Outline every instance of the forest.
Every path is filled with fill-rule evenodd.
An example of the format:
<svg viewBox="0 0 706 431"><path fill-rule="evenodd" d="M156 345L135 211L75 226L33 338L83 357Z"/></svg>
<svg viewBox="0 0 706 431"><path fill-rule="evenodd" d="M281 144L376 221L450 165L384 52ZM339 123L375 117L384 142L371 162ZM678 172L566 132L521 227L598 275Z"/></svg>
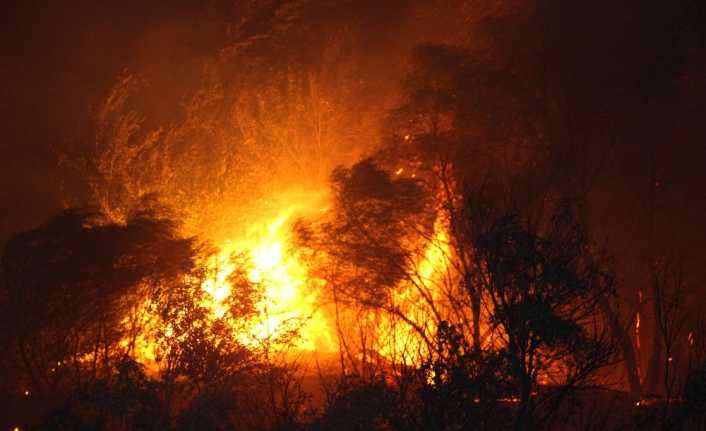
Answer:
<svg viewBox="0 0 706 431"><path fill-rule="evenodd" d="M564 1L560 0L223 0L155 2L73 0L69 2L15 1L6 7L0 40L5 53L0 71L0 379L0 428L10 430L252 430L256 431L421 430L706 430L706 227L706 4L699 0Z"/></svg>

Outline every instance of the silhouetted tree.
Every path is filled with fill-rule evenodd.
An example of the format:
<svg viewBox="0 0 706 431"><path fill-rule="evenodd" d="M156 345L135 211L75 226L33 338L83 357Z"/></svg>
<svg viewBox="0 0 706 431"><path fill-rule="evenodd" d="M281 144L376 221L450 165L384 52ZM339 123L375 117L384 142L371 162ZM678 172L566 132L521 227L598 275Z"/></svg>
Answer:
<svg viewBox="0 0 706 431"><path fill-rule="evenodd" d="M505 359L502 354L492 351L483 351L473 348L469 343L466 336L446 322L442 322L436 333L437 356L423 363L417 372L421 378L418 384L417 402L414 406L415 413L411 416L418 430L463 430L508 429L510 422L503 408L503 401L508 399L513 392L509 384Z"/></svg>
<svg viewBox="0 0 706 431"><path fill-rule="evenodd" d="M420 298L420 304L432 308L436 306L426 284L428 280L420 278L415 265L423 254L425 243L413 243L422 234L431 235L434 214L429 209L430 198L416 179L396 177L381 169L370 159L365 159L348 169L338 168L333 175L334 205L327 214L331 216L316 220L302 220L297 227L297 240L311 266L311 275L326 281L326 295L336 304L353 304L346 310L353 313L356 306L362 306L361 316L367 313L370 318L380 312L394 317L422 338L428 336L428 328L418 322L404 306L394 300L395 294L408 285ZM359 342L376 344L379 335L367 334L368 329L363 328L366 318L354 319L343 323L343 315L337 314L338 328L346 331L340 338L342 352L351 359L361 352L366 361L373 358L375 350L381 347L370 344L355 347L353 337L357 330L365 332L359 334ZM438 312L433 311L427 316L438 320Z"/></svg>
<svg viewBox="0 0 706 431"><path fill-rule="evenodd" d="M43 227L17 235L8 243L3 256L3 327L13 328L4 357L3 376L7 377L13 392L24 393L37 409L57 407L45 419L59 427L85 426L90 428L118 429L139 427L130 421L152 420L149 430L171 426L175 414L189 406L180 423L188 423L188 411L201 418L204 398L230 396L243 401L252 390L250 397L264 404L266 384L252 384L273 366L265 363L264 352L255 345L246 346L244 341L257 317L261 288L247 278L248 264L243 256L232 256L233 270L228 280L230 292L221 302L221 313L217 315L209 305L210 298L203 287L207 279L214 278L218 269L210 264L214 251L178 234L176 226L158 206L146 201L142 209L132 212L125 224L114 224L97 214L81 210L68 210L57 215ZM217 415L220 423L243 422L248 413L231 407L229 415ZM141 367L149 368L150 378L146 377Z"/></svg>
<svg viewBox="0 0 706 431"><path fill-rule="evenodd" d="M68 210L54 217L43 227L17 235L8 242L3 255L4 318L14 330L10 347L13 357L22 364L21 380L29 391L38 395L46 395L66 384L75 385L110 372L112 364L126 354L132 355L132 345L121 345L121 341L129 339L131 330L140 330L121 323L130 310L138 308L144 294L142 289L147 281L173 279L193 267L193 250L191 241L177 236L170 220L149 217L146 213L137 213L124 225L106 223L96 214L80 210Z"/></svg>
<svg viewBox="0 0 706 431"><path fill-rule="evenodd" d="M358 376L350 375L340 379L333 391L328 394L323 414L311 427L315 430L330 430L337 429L354 431L400 429L401 405L397 390L386 382L384 376L377 376L371 379L363 379Z"/></svg>
<svg viewBox="0 0 706 431"><path fill-rule="evenodd" d="M508 376L517 391L518 402L515 429L532 429L548 424L558 407L576 388L592 383L597 372L614 360L614 345L601 315L601 302L613 292L613 276L590 251L590 240L582 226L576 222L570 207L560 206L551 218L535 224L514 214L504 215L494 220L489 229L477 238L477 251L485 264L486 291L491 308L491 323L499 328L498 345L508 362Z"/></svg>
<svg viewBox="0 0 706 431"><path fill-rule="evenodd" d="M169 425L168 414L160 394L160 384L148 378L140 364L126 357L116 364L115 373L108 377L90 381L74 389L71 395L58 407L47 414L39 425L39 429L71 430L75 429L114 430L132 429L155 430L166 429Z"/></svg>

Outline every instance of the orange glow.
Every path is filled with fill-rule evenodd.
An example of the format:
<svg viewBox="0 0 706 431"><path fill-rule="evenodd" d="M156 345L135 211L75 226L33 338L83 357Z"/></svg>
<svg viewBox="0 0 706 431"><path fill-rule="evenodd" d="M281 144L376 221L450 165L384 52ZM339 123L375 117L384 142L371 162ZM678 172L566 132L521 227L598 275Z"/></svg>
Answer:
<svg viewBox="0 0 706 431"><path fill-rule="evenodd" d="M238 340L249 346L277 345L278 338L296 330L298 335L293 341L294 353L330 354L339 351L340 336L346 337L359 326L370 332L368 341L373 343L372 349L381 357L392 363L417 364L429 355L427 342L433 339L440 319L464 323L460 316L470 310L454 310L453 298L459 294L458 274L454 268L448 218L443 210L439 210L429 238L410 237L405 245L410 252L407 274L390 296L389 304L396 312L369 310L355 315L349 328L336 327L333 310L326 311L322 303L324 282L310 277L307 266L293 246L292 227L298 218L316 218L327 212L330 204L325 191L283 192L263 200L263 208L243 216L243 212L234 209L231 223L218 222L220 232L210 233L209 238L217 249L216 255L206 263L211 274L201 285L208 298L205 304L211 311L214 319L224 316L232 287L229 280L236 268L231 259L232 255L245 255L247 262L246 275L249 281L258 285L263 299L256 305L257 314L252 321L239 324ZM131 341L125 340L120 344L150 369L155 369L158 348L149 334L154 329L158 319L147 318L147 330ZM168 322L163 331L168 336L170 330ZM394 173L400 175L405 171L399 167ZM219 213L228 214L227 208L220 208ZM487 334L486 344L493 342ZM126 317L124 322L127 326L130 319Z"/></svg>
<svg viewBox="0 0 706 431"><path fill-rule="evenodd" d="M248 280L258 285L262 299L256 306L256 315L252 322L240 322L237 335L242 343L252 346L267 344L273 347L279 347L276 342L278 337L296 329L297 336L293 341L295 352L331 353L337 348L335 337L320 307L317 292L318 286L315 281L309 280L305 267L291 246L291 230L293 222L300 216L327 211L326 200L321 193L310 193L307 197L291 196L298 203L284 206L271 217L263 215L257 218L263 221L253 223L241 234L233 234L231 238L216 241L217 251L215 257L205 262L211 275L200 285L207 295L205 306L211 310L213 319L222 318L226 312L227 300L233 290L229 279L237 267L230 257L243 254L246 258ZM156 329L156 325L166 325L163 329L163 334L170 338L172 329L168 322L160 323L158 318L151 314L149 300L145 300L134 314L142 316L143 330L134 340L123 339L120 344L123 349L128 350L145 365L148 371L155 371L159 349L151 335ZM130 315L123 318L123 325L130 327ZM232 232L238 232L237 226Z"/></svg>
<svg viewBox="0 0 706 431"><path fill-rule="evenodd" d="M291 206L281 211L279 215L269 221L252 225L243 238L225 241L220 248L216 278L204 282L203 288L212 297L209 306L218 318L225 312L223 302L230 292L228 278L235 268L228 260L232 253L245 252L250 259L251 267L248 272L249 281L262 285L264 299L257 305L261 319L253 324L252 333L246 334L244 340L249 339L253 342L262 342L276 337L292 325L299 329L298 349L309 351L331 351L334 346L333 336L323 315L318 310L316 291L308 280L305 268L291 249L290 238L291 225L297 213L296 206Z"/></svg>
<svg viewBox="0 0 706 431"><path fill-rule="evenodd" d="M220 238L212 239L219 249L216 260L211 263L215 275L201 286L209 294L210 300L207 304L217 318L225 313L224 302L232 291L228 279L235 269L230 257L235 254L244 254L247 261L246 275L249 281L258 285L263 299L257 304L257 316L249 326L248 333L241 334L243 343L250 344L270 342L289 330L297 329L298 335L294 347L300 351L332 352L336 347L335 336L320 308L318 291L320 287L315 281L308 278L307 270L292 244L292 225L298 218L321 214L328 210L328 195L310 190L285 192L267 200L268 208L250 216L251 222L242 227L243 219L234 219L231 232L222 232Z"/></svg>
<svg viewBox="0 0 706 431"><path fill-rule="evenodd" d="M428 353L422 339L422 335L417 331L422 330L426 336L432 336L436 328L436 322L432 318L433 314L430 302L438 303L442 294L440 285L444 283L445 273L449 267L450 248L447 221L441 216L435 221L433 237L425 246L418 262L413 263L414 270L411 275L410 279L404 280L393 294L392 298L393 306L401 311L417 329L413 328L409 323L398 322L391 316L383 316L380 329L390 334L389 340L383 340L378 353L391 360L409 364L417 364Z"/></svg>
<svg viewBox="0 0 706 431"><path fill-rule="evenodd" d="M635 330L635 337L636 349L640 349L640 312L636 313Z"/></svg>

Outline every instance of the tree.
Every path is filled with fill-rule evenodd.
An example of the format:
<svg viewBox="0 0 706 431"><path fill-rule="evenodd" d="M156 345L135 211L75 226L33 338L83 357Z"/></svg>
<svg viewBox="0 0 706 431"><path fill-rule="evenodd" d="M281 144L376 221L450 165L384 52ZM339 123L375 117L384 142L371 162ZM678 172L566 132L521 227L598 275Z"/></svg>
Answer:
<svg viewBox="0 0 706 431"><path fill-rule="evenodd" d="M480 430L497 429L507 429L509 424L503 410L503 400L507 400L512 392L506 370L507 365L502 354L491 350L481 351L469 345L468 337L447 322L442 322L436 332L437 356L425 362L415 371L419 379L416 383L418 390L412 421L419 430L445 430L468 429Z"/></svg>
<svg viewBox="0 0 706 431"><path fill-rule="evenodd" d="M202 287L205 281L216 276L212 272L218 269L208 267L203 260L184 276L150 290L148 297L150 311L155 317L147 336L154 346L155 365L161 384L168 412L178 406L190 405L189 410L184 412L178 421L188 423L193 420L199 422L205 401L211 399L217 404L242 393L252 382L253 378L264 365L262 353L257 351L256 346L247 346L244 341L257 316L257 306L261 293L258 286L247 278L247 267L242 256L234 256L232 260L235 267L228 280L231 290L222 303L223 313L216 316L209 304L208 294ZM226 423L235 419L221 416L217 420ZM209 256L207 252L202 252L199 257L207 261Z"/></svg>
<svg viewBox="0 0 706 431"><path fill-rule="evenodd" d="M4 310L3 316L14 330L11 350L23 366L22 378L30 391L38 395L49 394L68 380L76 384L108 371L115 360L125 354L132 354L132 345L122 346L120 342L131 337L130 330L137 331L141 328L129 328L121 322L130 310L139 307L144 283L148 280L171 279L190 270L193 264L192 241L176 236L171 221L149 217L145 212L137 213L124 225L106 223L100 215L82 210L74 209L61 212L42 227L16 235L8 243L3 254Z"/></svg>
<svg viewBox="0 0 706 431"><path fill-rule="evenodd" d="M141 385L160 402L153 406L139 405L135 409L150 408L158 423L171 423L174 412L211 394L244 394L256 375L268 367L260 350L245 344L245 338L258 315L257 304L260 299L260 286L247 279L247 261L241 256L232 257L233 270L229 279L230 293L223 301L223 312L215 316L203 285L218 269L208 264L214 251L194 239L182 237L165 211L146 201L141 208L131 213L124 224L114 224L100 214L78 209L62 211L42 227L16 235L8 243L2 259L3 291L3 327L12 329L3 358L3 372L12 393L25 393L37 409L64 405L62 412L51 413L47 420L84 420L82 410L96 408L99 421L127 420L130 412L111 411L103 402L127 402L121 385ZM145 377L143 367L149 371L150 378Z"/></svg>
<svg viewBox="0 0 706 431"><path fill-rule="evenodd" d="M422 235L431 236L435 217L429 206L430 200L417 180L393 176L376 166L373 160L367 158L348 169L340 168L333 173L334 207L328 212L329 216L316 220L302 220L297 227L298 244L302 247L311 266L311 275L326 282L327 296L335 304L346 306L335 310L339 330L343 329L347 332L340 337L342 352L351 359L357 355L350 350L360 347L367 361L366 352L375 352L391 345L372 345L382 343L386 330L394 332L394 325L405 326L431 347L427 338L433 324L423 318L438 319L440 311L433 308L438 306L432 297L428 277L420 276L418 264L426 244L414 242ZM409 286L417 301L397 295ZM341 325L345 311L353 313L353 318ZM423 308L430 313L415 317L414 310L414 306L419 312ZM377 328L365 328L366 323L377 320ZM353 346L356 335L364 346ZM393 318L397 323L388 320L379 314ZM378 334L369 333L371 329Z"/></svg>
<svg viewBox="0 0 706 431"><path fill-rule="evenodd" d="M481 350L482 290L476 277L480 269L472 249L464 238L477 220L471 221L462 196L471 190L481 190L498 198L504 193L517 204L527 206L549 193L556 169L549 169L541 98L537 98L528 80L516 70L504 63L497 52L476 53L468 46L424 45L416 48L412 55L412 67L404 81L403 102L390 116L391 135L378 157L387 169L396 170L401 167L422 180L427 193L434 196L439 213L448 223L449 243L453 256L449 261L461 278L470 300L474 349Z"/></svg>
<svg viewBox="0 0 706 431"><path fill-rule="evenodd" d="M679 390L684 377L680 374L683 357L679 349L684 346L679 342L687 337L682 337L687 319L685 304L687 296L687 285L684 270L684 261L678 256L667 256L652 263L651 268L653 297L655 312L656 334L659 338L653 342L654 346L660 345L652 353L656 358L657 363L661 362L662 368L661 380L664 399L660 420L663 430L673 429L675 416L672 404Z"/></svg>
<svg viewBox="0 0 706 431"><path fill-rule="evenodd" d="M507 214L494 219L487 230L476 238L476 250L485 265L485 291L488 297L492 324L498 328L499 347L508 362L508 376L517 390L518 404L515 429L532 429L546 425L557 411L558 407L576 388L591 383L599 370L614 360L614 345L601 318L601 304L613 291L613 276L594 256L590 249L590 241L583 227L575 221L571 208L559 206L551 218L540 224L534 224L516 214Z"/></svg>

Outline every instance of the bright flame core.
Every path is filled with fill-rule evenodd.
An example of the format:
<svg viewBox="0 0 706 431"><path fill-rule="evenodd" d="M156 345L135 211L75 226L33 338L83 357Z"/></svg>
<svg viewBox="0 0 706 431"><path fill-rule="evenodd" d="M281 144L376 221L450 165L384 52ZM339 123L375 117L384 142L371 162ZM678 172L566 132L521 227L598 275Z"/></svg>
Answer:
<svg viewBox="0 0 706 431"><path fill-rule="evenodd" d="M338 352L340 345L338 329L330 314L325 313L320 292L325 286L323 281L312 278L292 243L292 225L297 218L320 214L329 210L321 196L309 193L308 197L295 196L297 205L283 205L269 217L261 216L259 222L251 223L244 233L223 236L227 238L216 242L218 254L208 263L211 275L200 287L209 295L205 305L212 311L214 319L223 317L227 311L228 299L233 290L230 279L239 264L232 260L232 255L246 255L247 261L246 278L260 287L261 299L257 305L256 316L246 325L247 331L238 336L245 345L277 344L280 336L286 337L295 329L297 335L293 341L294 353L306 352L325 355ZM416 364L429 354L419 330L430 338L436 330L432 307L443 308L446 283L453 277L448 220L440 213L434 224L432 237L425 242L414 259L409 279L402 281L392 294L391 305L406 316L406 322L392 315L371 310L356 317L348 331L361 324L367 327L377 339L374 348L378 355L392 362ZM155 346L146 339L140 339L135 347L138 354L146 363L155 363Z"/></svg>
<svg viewBox="0 0 706 431"><path fill-rule="evenodd" d="M216 276L204 283L203 288L211 297L212 301L209 305L216 317L222 316L225 311L224 301L230 293L231 287L228 282L229 276L235 269L229 258L234 253L246 253L250 260L251 267L247 275L250 281L261 285L263 290L263 298L257 306L261 318L255 321L249 338L260 342L275 339L285 331L296 328L299 335L296 342L296 348L306 351L329 352L335 348L334 338L323 313L319 311L316 292L311 281L307 279L306 269L290 245L291 224L297 209L292 206L282 211L273 220L252 225L243 238L236 240L227 240L221 246L215 269Z"/></svg>

